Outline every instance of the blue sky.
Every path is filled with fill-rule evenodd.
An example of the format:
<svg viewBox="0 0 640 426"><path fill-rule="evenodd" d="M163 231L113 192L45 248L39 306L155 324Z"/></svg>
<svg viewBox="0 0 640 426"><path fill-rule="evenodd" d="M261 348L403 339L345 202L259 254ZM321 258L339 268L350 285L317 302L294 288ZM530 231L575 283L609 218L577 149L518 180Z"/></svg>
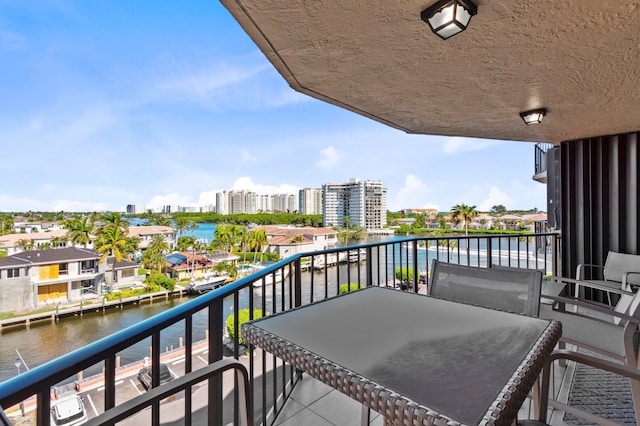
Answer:
<svg viewBox="0 0 640 426"><path fill-rule="evenodd" d="M546 208L546 186L533 181L533 143L410 135L293 91L220 3L214 0L167 1L65 0L0 0L0 147L3 184L0 190L0 211L70 211L123 210L127 204L143 204L150 208L168 204L193 205L215 204L215 193L225 189L250 189L260 193L296 193L300 187L318 187L327 182L345 182L352 178L380 180L388 187L388 208L393 211L409 207L434 207L445 212L458 203L472 204L485 211L500 203L511 209Z"/></svg>

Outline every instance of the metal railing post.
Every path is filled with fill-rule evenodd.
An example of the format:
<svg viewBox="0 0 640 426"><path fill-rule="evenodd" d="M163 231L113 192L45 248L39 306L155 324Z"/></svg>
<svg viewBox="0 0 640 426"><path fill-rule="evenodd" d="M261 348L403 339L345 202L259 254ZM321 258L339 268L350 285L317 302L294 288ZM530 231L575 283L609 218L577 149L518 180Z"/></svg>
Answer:
<svg viewBox="0 0 640 426"><path fill-rule="evenodd" d="M369 287L373 285L373 253L372 246L371 248L370 246L366 248L366 258L365 260L366 264L366 286Z"/></svg>
<svg viewBox="0 0 640 426"><path fill-rule="evenodd" d="M209 364L212 364L222 359L223 351L222 333L223 327L223 298L220 297L214 300L210 306L208 314L209 338L208 346L209 352ZM222 376L215 376L208 379L208 414L209 424L219 425L223 425L223 419ZM234 312L237 323L237 312Z"/></svg>
<svg viewBox="0 0 640 426"><path fill-rule="evenodd" d="M414 273L413 281L414 291L415 293L419 293L418 292L419 277L420 273L418 269L418 240L414 238L413 243L412 251L413 261L413 265L412 265Z"/></svg>
<svg viewBox="0 0 640 426"><path fill-rule="evenodd" d="M302 305L302 278L301 261L300 257L295 260L294 265L294 293L295 291L294 298L294 307L298 307Z"/></svg>

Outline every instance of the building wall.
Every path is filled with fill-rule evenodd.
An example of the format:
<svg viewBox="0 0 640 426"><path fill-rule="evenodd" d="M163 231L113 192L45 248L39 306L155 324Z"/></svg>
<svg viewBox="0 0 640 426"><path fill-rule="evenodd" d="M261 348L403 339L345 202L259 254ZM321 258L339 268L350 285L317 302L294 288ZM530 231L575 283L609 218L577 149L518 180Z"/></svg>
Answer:
<svg viewBox="0 0 640 426"><path fill-rule="evenodd" d="M625 134L590 138L576 141L563 142L560 147L560 174L547 184L554 185L550 190L559 188L560 196L560 220L558 224L562 235L562 271L564 276L574 277L577 264L585 263L603 265L609 250L626 253L640 254L640 229L639 225L640 195L638 189L640 185L640 153L639 132Z"/></svg>
<svg viewBox="0 0 640 426"><path fill-rule="evenodd" d="M20 276L15 278L8 278L6 269L0 271L0 312L9 312L35 308L33 289L30 279L26 272L26 268L20 268Z"/></svg>
<svg viewBox="0 0 640 426"><path fill-rule="evenodd" d="M299 199L298 204L300 213L309 215L314 214L322 214L323 202L322 188L304 188L299 191Z"/></svg>
<svg viewBox="0 0 640 426"><path fill-rule="evenodd" d="M383 228L387 223L386 194L387 190L381 182L371 181L363 181L356 179L352 179L347 183L324 184L322 188L324 201L323 210L323 227L357 225L366 230L379 229ZM346 223L347 215L349 224Z"/></svg>

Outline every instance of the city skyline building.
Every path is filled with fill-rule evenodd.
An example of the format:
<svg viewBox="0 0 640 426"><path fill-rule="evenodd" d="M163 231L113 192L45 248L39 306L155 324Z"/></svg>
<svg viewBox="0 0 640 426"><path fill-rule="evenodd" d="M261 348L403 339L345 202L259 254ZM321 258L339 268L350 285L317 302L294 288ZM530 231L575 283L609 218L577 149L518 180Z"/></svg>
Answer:
<svg viewBox="0 0 640 426"><path fill-rule="evenodd" d="M381 229L387 224L387 189L381 181L363 180L353 178L347 183L328 183L322 185L323 197L323 227L347 227L355 225L362 227L365 231Z"/></svg>
<svg viewBox="0 0 640 426"><path fill-rule="evenodd" d="M299 212L302 214L323 214L323 193L322 188L304 188L299 191L299 201L298 199Z"/></svg>

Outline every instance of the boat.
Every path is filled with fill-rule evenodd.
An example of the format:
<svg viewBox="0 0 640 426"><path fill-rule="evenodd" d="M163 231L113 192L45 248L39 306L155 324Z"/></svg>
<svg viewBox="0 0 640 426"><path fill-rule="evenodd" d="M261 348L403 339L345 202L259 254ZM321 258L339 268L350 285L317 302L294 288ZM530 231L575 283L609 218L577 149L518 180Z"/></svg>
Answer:
<svg viewBox="0 0 640 426"><path fill-rule="evenodd" d="M225 284L230 277L228 276L220 276L208 275L199 280L191 279L189 283L186 288L187 294L193 295L197 295L202 294L217 288Z"/></svg>
<svg viewBox="0 0 640 426"><path fill-rule="evenodd" d="M282 268L267 274L264 278L260 278L253 282L253 287L262 287L263 282L264 280L265 285L269 285L273 284L275 278L275 283L280 283L283 279L283 269L285 279L289 273L289 268ZM264 269L269 266L275 262L264 262L255 266L255 271L257 272Z"/></svg>

